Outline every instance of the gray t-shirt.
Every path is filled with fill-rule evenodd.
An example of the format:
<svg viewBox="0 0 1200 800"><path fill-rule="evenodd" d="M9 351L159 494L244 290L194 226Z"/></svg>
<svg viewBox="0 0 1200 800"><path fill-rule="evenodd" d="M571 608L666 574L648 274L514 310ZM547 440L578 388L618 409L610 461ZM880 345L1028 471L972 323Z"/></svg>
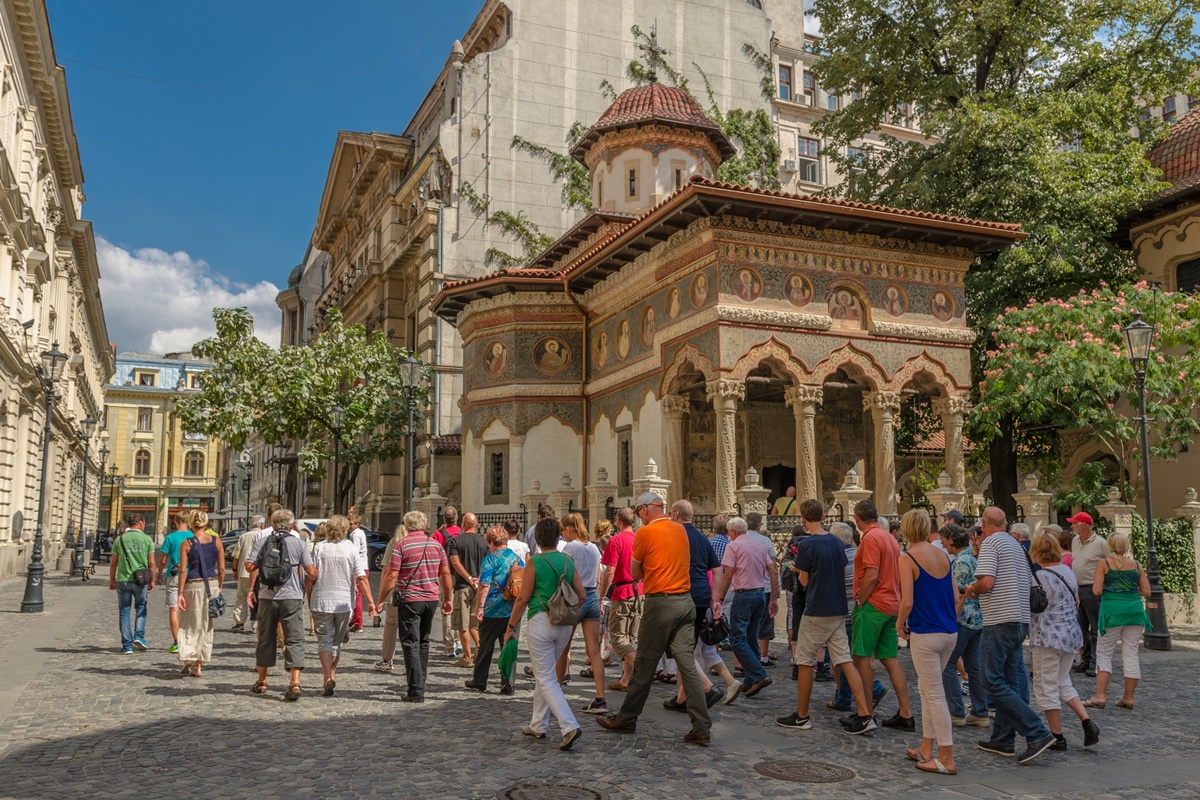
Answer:
<svg viewBox="0 0 1200 800"><path fill-rule="evenodd" d="M297 567L289 572L288 579L276 590L260 584L258 599L299 600L304 599L303 584L303 574L301 567L312 566L313 562L308 547L297 535L285 535L283 540L288 562ZM262 548L268 546L271 541L271 534L260 538L247 560L256 564Z"/></svg>
<svg viewBox="0 0 1200 800"><path fill-rule="evenodd" d="M576 572L580 576L584 589L593 589L597 588L598 573L601 557L599 550L594 543L577 540L565 543L562 552L573 560Z"/></svg>

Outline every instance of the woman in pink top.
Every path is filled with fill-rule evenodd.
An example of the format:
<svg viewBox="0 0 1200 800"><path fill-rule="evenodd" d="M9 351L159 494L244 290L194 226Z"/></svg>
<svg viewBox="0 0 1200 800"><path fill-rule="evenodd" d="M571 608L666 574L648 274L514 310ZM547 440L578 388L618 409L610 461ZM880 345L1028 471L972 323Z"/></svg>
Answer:
<svg viewBox="0 0 1200 800"><path fill-rule="evenodd" d="M1048 524L1041 529L1052 533L1056 537L1062 550L1061 559L1061 563L1068 567L1072 567L1072 555L1070 548L1073 535L1071 531L1064 531L1061 526L1054 524Z"/></svg>

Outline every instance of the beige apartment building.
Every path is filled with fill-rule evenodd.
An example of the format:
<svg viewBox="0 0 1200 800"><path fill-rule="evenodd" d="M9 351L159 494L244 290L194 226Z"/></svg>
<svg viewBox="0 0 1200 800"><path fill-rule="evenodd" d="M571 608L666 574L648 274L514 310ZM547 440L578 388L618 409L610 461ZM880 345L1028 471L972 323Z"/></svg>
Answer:
<svg viewBox="0 0 1200 800"><path fill-rule="evenodd" d="M114 368L98 287L98 271L91 223L82 218L83 173L72 119L64 67L57 63L44 0L14 0L0 5L0 255L0 579L22 571L31 557L41 497L45 496L44 561L51 566L62 549L65 535L78 529L84 491L89 497L85 530L96 527L100 440L91 439L86 465L83 421L102 418L104 387ZM41 355L55 347L67 357L56 385L50 432L49 485L41 483L43 434L46 428L46 387L40 375Z"/></svg>

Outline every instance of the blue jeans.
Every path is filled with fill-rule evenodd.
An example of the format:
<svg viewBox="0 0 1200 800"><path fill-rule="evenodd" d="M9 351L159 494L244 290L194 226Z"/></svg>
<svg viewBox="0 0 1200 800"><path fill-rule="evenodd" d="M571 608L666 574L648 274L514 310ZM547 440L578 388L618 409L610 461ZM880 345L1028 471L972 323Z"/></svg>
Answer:
<svg viewBox="0 0 1200 800"><path fill-rule="evenodd" d="M729 639L731 647L744 672L743 683L747 688L768 677L761 663L758 647L759 623L767 604L766 595L762 590L735 591L729 615Z"/></svg>
<svg viewBox="0 0 1200 800"><path fill-rule="evenodd" d="M965 717L966 711L962 696L962 686L956 667L958 659L962 658L969 680L970 701L972 713L977 716L985 716L987 712L987 698L982 671L981 658L982 629L973 629L960 624L958 626L958 640L942 675L943 685L951 716L958 718Z"/></svg>
<svg viewBox="0 0 1200 800"><path fill-rule="evenodd" d="M123 581L117 583L117 594L119 614L119 624L123 650L129 650L133 648L133 644L135 639L144 641L147 615L147 608L148 586L138 586L134 581ZM131 610L135 616L135 622L130 622Z"/></svg>
<svg viewBox="0 0 1200 800"><path fill-rule="evenodd" d="M1030 743L1040 741L1051 735L1038 713L1028 705L1028 679L1024 672L1022 645L1029 627L1021 623L1004 623L983 628L983 643L984 673L987 693L996 709L991 738L994 743L1012 746L1016 734L1020 734Z"/></svg>
<svg viewBox="0 0 1200 800"><path fill-rule="evenodd" d="M842 670L837 671L837 686L834 700L835 704L842 708L848 707L853 708L854 704L852 692ZM885 688L877 678L873 680L872 693L872 707L876 701L884 692ZM852 622L847 622L845 627L848 641L852 641ZM828 652L825 660L828 662Z"/></svg>

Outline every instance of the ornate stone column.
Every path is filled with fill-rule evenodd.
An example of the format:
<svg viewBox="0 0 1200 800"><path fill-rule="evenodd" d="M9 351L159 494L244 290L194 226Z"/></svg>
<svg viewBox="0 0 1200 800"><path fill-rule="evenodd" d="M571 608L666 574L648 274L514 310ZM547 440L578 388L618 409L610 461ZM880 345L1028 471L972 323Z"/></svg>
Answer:
<svg viewBox="0 0 1200 800"><path fill-rule="evenodd" d="M671 500L669 494L670 481L659 476L658 467L653 459L648 459L644 469L644 474L641 478L633 479L631 483L635 500L643 493L651 492L662 498L668 511Z"/></svg>
<svg viewBox="0 0 1200 800"><path fill-rule="evenodd" d="M950 488L965 494L965 470L962 444L964 417L970 407L967 398L959 396L944 397L933 400L933 409L941 416L945 437L945 448L944 452L946 471L950 478Z"/></svg>
<svg viewBox="0 0 1200 800"><path fill-rule="evenodd" d="M1135 509L1134 505L1120 502L1120 490L1115 485L1107 488L1107 502L1095 506L1100 516L1112 522L1114 531L1128 535L1132 535L1132 520Z"/></svg>
<svg viewBox="0 0 1200 800"><path fill-rule="evenodd" d="M732 510L736 498L737 478L736 453L736 415L738 402L745 399L745 383L729 379L718 379L707 384L707 395L715 410L717 438L716 469L716 505L719 513L727 513Z"/></svg>
<svg viewBox="0 0 1200 800"><path fill-rule="evenodd" d="M797 500L813 499L822 500L822 495L816 458L815 425L815 415L817 407L823 402L823 387L810 385L790 386L785 392L785 403L792 408L795 416L796 469Z"/></svg>
<svg viewBox="0 0 1200 800"><path fill-rule="evenodd" d="M526 522L527 525L531 524L537 520L538 506L543 503L548 499L549 495L541 490L541 484L539 480L532 480L528 489L522 496L522 502L525 504L527 517Z"/></svg>
<svg viewBox="0 0 1200 800"><path fill-rule="evenodd" d="M962 511L965 498L962 492L954 489L951 484L951 480L947 472L944 470L938 475L938 488L925 492L926 499L934 506L933 518L936 527L942 514L954 509Z"/></svg>
<svg viewBox="0 0 1200 800"><path fill-rule="evenodd" d="M414 500L414 506L427 515L427 529L432 532L439 527L438 510L444 508L448 501L445 496L440 495L440 487L435 483L430 483L428 490Z"/></svg>
<svg viewBox="0 0 1200 800"><path fill-rule="evenodd" d="M841 506L842 520L853 525L854 506L857 502L869 498L872 493L859 485L859 477L856 470L852 468L846 474L843 485L838 489L832 492L835 504Z"/></svg>
<svg viewBox="0 0 1200 800"><path fill-rule="evenodd" d="M1023 512L1023 522L1029 526L1031 536L1037 533L1041 528L1050 523L1050 517L1052 494L1039 489L1039 477L1031 473L1023 479L1023 491L1014 493L1013 498Z"/></svg>
<svg viewBox="0 0 1200 800"><path fill-rule="evenodd" d="M744 485L737 491L737 500L743 517L746 513L756 512L766 517L770 512L770 504L768 500L771 491L760 484L758 472L751 466L746 472L744 478Z"/></svg>
<svg viewBox="0 0 1200 800"><path fill-rule="evenodd" d="M662 401L664 420L665 446L665 477L675 489L676 494L682 498L683 477L685 470L684 454L685 422L685 413L689 405L686 398L676 395L666 395Z"/></svg>
<svg viewBox="0 0 1200 800"><path fill-rule="evenodd" d="M585 486L588 500L588 508L590 517L589 524L594 529L596 522L606 517L607 502L610 497L615 499L618 487L609 482L607 468L601 467L596 470L596 478L595 483Z"/></svg>
<svg viewBox="0 0 1200 800"><path fill-rule="evenodd" d="M879 513L883 515L894 515L896 511L896 486L894 443L894 432L901 405L900 393L883 391L873 391L864 393L864 409L871 412L874 425L875 437L874 447L875 479L874 497Z"/></svg>
<svg viewBox="0 0 1200 800"><path fill-rule="evenodd" d="M571 510L580 511L584 510L579 506L581 492L572 485L572 479L569 473L564 472L561 477L559 487L551 493L550 503L555 509L556 513L560 518L565 515Z"/></svg>

